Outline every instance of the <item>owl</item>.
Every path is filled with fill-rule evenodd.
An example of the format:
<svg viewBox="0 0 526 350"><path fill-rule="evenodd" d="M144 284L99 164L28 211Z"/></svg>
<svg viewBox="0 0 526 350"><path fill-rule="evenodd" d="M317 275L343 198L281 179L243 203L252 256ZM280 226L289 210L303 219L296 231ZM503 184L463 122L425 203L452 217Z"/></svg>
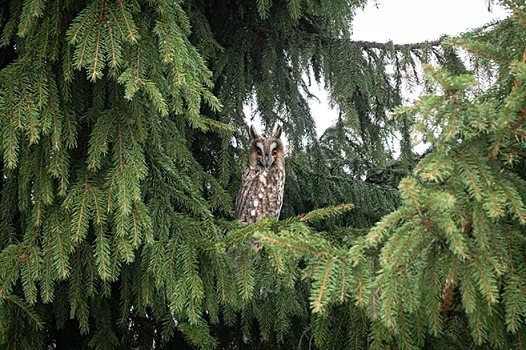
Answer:
<svg viewBox="0 0 526 350"><path fill-rule="evenodd" d="M280 138L283 129L277 123L270 138L259 134L253 125L250 128L250 134L252 138L249 151L248 161L243 171L241 187L236 198L235 207L236 215L237 219L247 224L251 224L260 220L266 217L279 217L283 201L283 196L285 180L284 155L284 146Z"/></svg>

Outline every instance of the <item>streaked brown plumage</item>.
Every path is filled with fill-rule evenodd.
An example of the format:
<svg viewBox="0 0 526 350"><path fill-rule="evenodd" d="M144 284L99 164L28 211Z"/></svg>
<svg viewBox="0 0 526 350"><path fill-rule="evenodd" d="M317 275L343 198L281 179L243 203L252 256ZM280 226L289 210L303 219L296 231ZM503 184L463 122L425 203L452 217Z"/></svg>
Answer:
<svg viewBox="0 0 526 350"><path fill-rule="evenodd" d="M279 217L283 201L283 195L285 180L284 157L284 147L280 138L282 130L280 125L275 126L273 133L270 137L261 136L252 125L250 129L250 133L253 139L250 146L248 162L244 169L242 177L242 183L236 199L236 204L235 206L237 219L247 224L251 224L267 217L273 216L277 218Z"/></svg>

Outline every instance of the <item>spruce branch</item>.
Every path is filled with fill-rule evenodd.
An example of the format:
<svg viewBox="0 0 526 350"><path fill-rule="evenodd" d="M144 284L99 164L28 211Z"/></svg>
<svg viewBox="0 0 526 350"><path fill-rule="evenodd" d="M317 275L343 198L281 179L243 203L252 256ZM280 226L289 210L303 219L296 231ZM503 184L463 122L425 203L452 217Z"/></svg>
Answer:
<svg viewBox="0 0 526 350"><path fill-rule="evenodd" d="M311 306L314 312L321 312L326 304L326 294L328 286L330 275L331 277L331 270L333 266L334 262L332 259L327 259L322 274L316 277L314 287L318 291L316 296L311 297Z"/></svg>
<svg viewBox="0 0 526 350"><path fill-rule="evenodd" d="M403 44L395 44L392 42L383 43L367 41L352 41L357 45L365 50L378 49L384 51L392 51L390 50L399 51L409 51L425 49L431 47L437 47L443 44L448 37L445 36L438 39L429 41L425 41L417 43Z"/></svg>
<svg viewBox="0 0 526 350"><path fill-rule="evenodd" d="M228 232L223 242L218 243L218 248L223 248L232 246L243 240L247 239L249 237L253 236L256 232L270 228L272 224L276 223L276 218L266 218L248 226L246 226L239 224L240 228L232 231Z"/></svg>
<svg viewBox="0 0 526 350"><path fill-rule="evenodd" d="M526 19L523 12L524 11L521 7L521 5L518 5L513 2L515 1L509 0L502 0L502 1L507 7L513 11L514 17L518 19L523 27L526 27Z"/></svg>
<svg viewBox="0 0 526 350"><path fill-rule="evenodd" d="M325 218L332 217L339 215L341 215L346 212L354 208L354 204L340 204L342 205L332 206L315 210L305 214L299 216L299 222L315 222L321 220Z"/></svg>
<svg viewBox="0 0 526 350"><path fill-rule="evenodd" d="M40 331L44 329L45 325L40 316L34 309L32 306L26 304L22 299L15 295L9 295L4 298L4 300L11 303L15 305L23 311L25 316L32 321L33 325L36 329ZM1 332L1 325L0 330Z"/></svg>

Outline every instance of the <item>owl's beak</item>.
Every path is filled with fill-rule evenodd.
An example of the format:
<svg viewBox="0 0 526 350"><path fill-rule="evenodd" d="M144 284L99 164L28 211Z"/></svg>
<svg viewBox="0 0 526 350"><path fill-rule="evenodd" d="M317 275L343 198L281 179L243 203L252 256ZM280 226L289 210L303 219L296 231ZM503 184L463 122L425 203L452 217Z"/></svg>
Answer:
<svg viewBox="0 0 526 350"><path fill-rule="evenodd" d="M275 158L272 156L263 156L262 158L261 156L261 161L260 161L263 166L263 167L268 168L274 163Z"/></svg>

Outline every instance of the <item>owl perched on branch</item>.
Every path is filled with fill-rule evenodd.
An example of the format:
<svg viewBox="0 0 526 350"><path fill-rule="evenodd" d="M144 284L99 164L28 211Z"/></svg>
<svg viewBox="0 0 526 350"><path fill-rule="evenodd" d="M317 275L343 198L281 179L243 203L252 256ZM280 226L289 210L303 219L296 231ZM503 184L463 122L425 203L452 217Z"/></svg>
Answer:
<svg viewBox="0 0 526 350"><path fill-rule="evenodd" d="M259 134L253 125L250 128L250 134L252 138L249 151L248 162L243 171L241 187L236 198L235 209L237 219L247 224L251 224L260 220L266 217L279 217L283 201L283 196L285 180L284 155L284 146L280 138L283 129L277 123L270 138Z"/></svg>

